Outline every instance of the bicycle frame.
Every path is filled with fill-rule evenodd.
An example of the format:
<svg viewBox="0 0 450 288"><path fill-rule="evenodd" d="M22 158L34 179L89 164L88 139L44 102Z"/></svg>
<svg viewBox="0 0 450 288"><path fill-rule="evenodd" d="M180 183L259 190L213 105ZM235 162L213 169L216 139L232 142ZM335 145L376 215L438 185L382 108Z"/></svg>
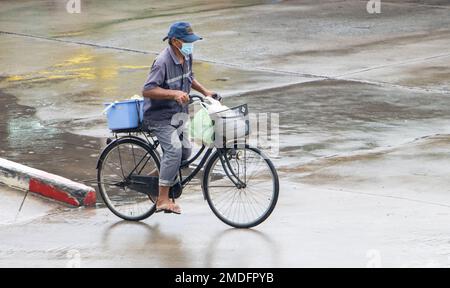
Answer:
<svg viewBox="0 0 450 288"><path fill-rule="evenodd" d="M215 147L206 148L203 144L201 148L191 159L183 161L180 166L179 172L181 189L191 181L206 164L212 154ZM116 141L126 138L130 138L139 141L154 150L156 150L159 145L159 141L152 136L149 132L140 127L133 130L116 131L114 134L116 139L114 140L108 139L107 143L110 145ZM237 176L228 159L226 156L226 152L228 148L215 148L219 154L219 158L227 176L238 189L246 188L245 178L243 181ZM183 179L182 174L182 169L186 168L200 157L203 153L207 149L201 160L195 169ZM125 179L129 179L139 166L147 155L146 153ZM190 97L192 102L194 98L198 98L203 101L201 96L194 95ZM132 135L134 133L143 135L146 139ZM125 133L129 135L121 137L117 135L121 133ZM97 161L97 169L98 169L101 161ZM138 173L139 175L145 166L145 164ZM119 159L121 158L119 150ZM154 154L159 155L159 152ZM150 136L148 138L146 133ZM153 139L151 142L149 138Z"/></svg>
<svg viewBox="0 0 450 288"><path fill-rule="evenodd" d="M245 188L246 184L237 176L234 170L231 166L229 161L225 154L226 148L219 148L211 147L207 148L204 144L200 149L191 159L183 161L180 166L179 174L181 180L180 182L182 187L188 185L190 181L197 176L197 175L207 162L215 149L218 151L220 160L226 174L232 182L238 189ZM130 138L139 141L148 146L151 150L156 150L159 145L159 141L154 139L150 134L148 138L144 131L140 130L134 132L136 133L144 135L145 139L137 136L132 135L132 133L128 131L128 135L120 137L116 134L115 135L116 140L108 141L108 145L125 138ZM205 152L200 162L191 173L183 178L181 174L182 169L186 168L198 159L203 153ZM137 163L133 170L129 174L126 178L128 179L136 170L141 164L147 155L146 153ZM100 163L98 161L97 168L98 168ZM138 174L141 172L139 170ZM151 138L152 140L148 139Z"/></svg>
<svg viewBox="0 0 450 288"><path fill-rule="evenodd" d="M205 165L209 160L212 153L215 148L219 154L219 158L224 169L226 175L238 189L246 188L246 183L239 178L236 174L230 163L228 158L226 156L226 152L228 148L216 148L212 147L207 149L202 159L196 168L187 176L183 180L181 173L181 169L188 167L190 163L194 162L202 153L205 148L204 144L199 152L191 159L181 164L179 173L182 187L188 184L198 173Z"/></svg>
<svg viewBox="0 0 450 288"><path fill-rule="evenodd" d="M215 148L208 148L205 153L198 166L187 176L183 179L181 174L181 170L188 167L190 163L193 163L202 153L205 148L204 144L199 152L191 159L185 163L181 163L179 175L180 173L181 184L183 187L189 183L198 173L205 165L208 160L214 149Z"/></svg>
<svg viewBox="0 0 450 288"><path fill-rule="evenodd" d="M203 196L214 214L223 222L233 227L240 228L251 228L265 221L272 212L276 204L279 193L279 179L274 165L261 150L248 144L249 122L245 123L245 134L236 133L238 126L234 120L228 120L234 115L241 115L239 119L248 115L248 110L237 107L229 108L230 112L223 113L213 120L215 137L213 146L195 146L197 152L187 160L181 161L176 182L169 190L169 196L174 201L181 196L186 186L204 169L193 183L198 191L200 183ZM129 221L139 221L147 218L157 211L157 198L159 200L161 157L166 151L158 152L161 144L157 138L158 131L153 129L151 123L142 122L138 127L130 129L114 130L112 137L108 138L106 142L107 146L102 152L97 162L97 181L99 192L106 205L116 216ZM262 183L261 188L247 189L250 183ZM233 128L235 134L233 138L223 131L224 127L228 133ZM214 112L215 108L205 104L208 111ZM191 101L198 97L201 101L205 99L199 96L191 95ZM218 104L211 100L206 99L213 105ZM189 140L182 138L182 133L179 140ZM226 139L237 139L231 142ZM235 126L227 126L228 122ZM194 137L201 137L193 133Z"/></svg>

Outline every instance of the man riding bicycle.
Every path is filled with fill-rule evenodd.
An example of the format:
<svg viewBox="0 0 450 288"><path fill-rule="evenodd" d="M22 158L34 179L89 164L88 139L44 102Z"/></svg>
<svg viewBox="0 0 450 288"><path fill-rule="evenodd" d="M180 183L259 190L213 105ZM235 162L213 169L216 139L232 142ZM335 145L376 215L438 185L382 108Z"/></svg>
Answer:
<svg viewBox="0 0 450 288"><path fill-rule="evenodd" d="M178 116L182 113L188 113L189 94L192 88L207 96L212 97L215 93L207 89L196 80L192 71L193 55L193 42L203 39L193 33L191 25L186 22L177 22L172 24L167 36L162 41L168 40L169 46L164 49L155 60L143 89L143 95L145 100L144 109L144 124L150 129L160 142L163 152L159 174L159 195L156 205L156 212L163 212L180 214L181 210L179 206L170 200L169 195L170 188L178 182L177 177L181 162L189 157L191 153L190 143L186 139L185 121L180 122ZM183 131L180 136L178 131Z"/></svg>

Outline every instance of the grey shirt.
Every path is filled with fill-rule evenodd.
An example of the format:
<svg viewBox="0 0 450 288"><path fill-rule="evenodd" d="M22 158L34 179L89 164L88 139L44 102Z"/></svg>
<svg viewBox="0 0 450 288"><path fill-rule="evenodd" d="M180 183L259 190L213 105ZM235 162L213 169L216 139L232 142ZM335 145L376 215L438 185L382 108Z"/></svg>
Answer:
<svg viewBox="0 0 450 288"><path fill-rule="evenodd" d="M191 89L192 83L194 79L194 75L192 71L192 55L181 64L170 46L162 51L155 60L152 66L146 82L144 86L143 91L152 89L156 87L160 87L165 89L180 90L189 94ZM188 113L188 104L182 105L178 104L175 100L157 100L148 98L144 98L144 121L155 122L162 122L169 123L173 115L180 112Z"/></svg>

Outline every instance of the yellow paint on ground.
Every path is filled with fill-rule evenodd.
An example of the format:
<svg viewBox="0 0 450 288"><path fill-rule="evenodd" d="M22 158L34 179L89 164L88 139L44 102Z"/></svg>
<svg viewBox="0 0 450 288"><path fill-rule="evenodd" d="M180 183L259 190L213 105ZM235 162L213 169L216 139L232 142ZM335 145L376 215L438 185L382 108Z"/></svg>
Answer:
<svg viewBox="0 0 450 288"><path fill-rule="evenodd" d="M119 67L122 69L128 69L135 70L144 69L148 69L151 67L144 65L139 66L137 65L124 65Z"/></svg>
<svg viewBox="0 0 450 288"><path fill-rule="evenodd" d="M82 53L66 60L62 63L60 63L53 66L58 67L63 67L77 65L83 64L87 64L91 63L94 58L94 56L85 52Z"/></svg>

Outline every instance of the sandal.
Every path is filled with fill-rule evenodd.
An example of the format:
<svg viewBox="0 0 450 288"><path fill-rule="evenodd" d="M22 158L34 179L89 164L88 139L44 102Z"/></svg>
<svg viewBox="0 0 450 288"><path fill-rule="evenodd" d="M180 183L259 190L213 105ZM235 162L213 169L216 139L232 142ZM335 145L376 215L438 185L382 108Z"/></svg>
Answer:
<svg viewBox="0 0 450 288"><path fill-rule="evenodd" d="M157 208L155 212L156 213L164 212L165 213L173 213L179 215L181 214L181 210L179 206L174 203L170 203L166 204L162 204L161 206L158 207L157 205Z"/></svg>

